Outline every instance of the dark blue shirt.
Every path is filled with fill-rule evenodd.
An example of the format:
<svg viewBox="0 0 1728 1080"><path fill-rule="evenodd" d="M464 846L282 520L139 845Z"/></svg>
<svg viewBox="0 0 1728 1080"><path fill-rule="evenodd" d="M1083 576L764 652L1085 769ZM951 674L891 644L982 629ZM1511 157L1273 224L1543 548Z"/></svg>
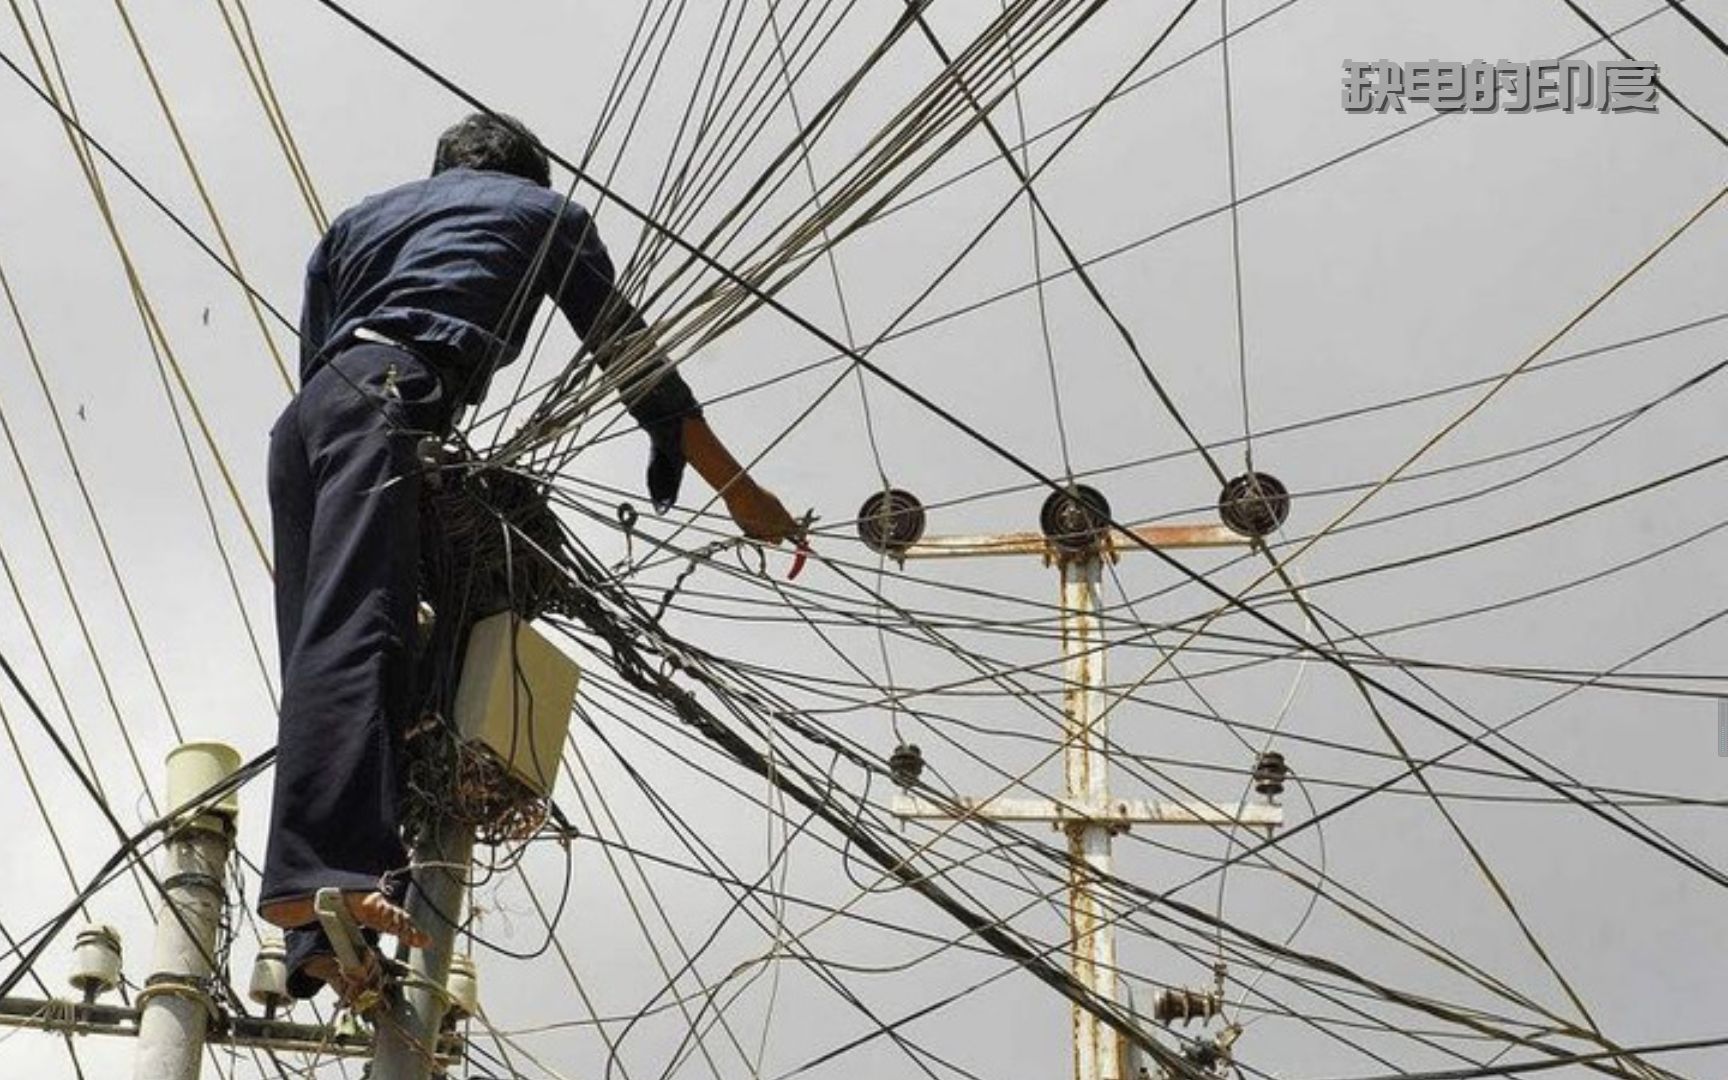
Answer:
<svg viewBox="0 0 1728 1080"><path fill-rule="evenodd" d="M374 195L338 217L308 263L301 329L300 377L304 383L363 326L411 347L438 366L450 396L466 405L480 399L493 372L518 357L542 299L551 296L604 368L614 353L607 343L644 328L640 316L614 289L614 267L586 209L550 190L508 174L457 168ZM654 443L647 484L657 507L675 500L682 472L682 417L701 413L692 393L675 370L656 368L622 390L627 408Z"/></svg>

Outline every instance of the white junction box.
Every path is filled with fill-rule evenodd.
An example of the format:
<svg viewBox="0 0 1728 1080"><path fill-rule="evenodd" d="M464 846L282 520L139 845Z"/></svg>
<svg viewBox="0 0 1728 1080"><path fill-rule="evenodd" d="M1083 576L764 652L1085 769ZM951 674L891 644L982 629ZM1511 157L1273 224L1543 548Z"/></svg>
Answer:
<svg viewBox="0 0 1728 1080"><path fill-rule="evenodd" d="M519 616L507 611L476 622L470 634L455 700L454 719L461 736L483 746L523 782L540 795L549 795L555 783L579 677L578 666Z"/></svg>

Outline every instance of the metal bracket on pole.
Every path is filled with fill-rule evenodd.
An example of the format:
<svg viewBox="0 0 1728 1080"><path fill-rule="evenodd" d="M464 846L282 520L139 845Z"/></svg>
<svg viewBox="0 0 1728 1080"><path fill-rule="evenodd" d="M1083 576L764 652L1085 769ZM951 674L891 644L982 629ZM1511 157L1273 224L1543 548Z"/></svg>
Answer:
<svg viewBox="0 0 1728 1080"><path fill-rule="evenodd" d="M373 1049L370 1035L346 1034L329 1025L292 1023L284 1020L223 1014L223 1023L208 1027L203 1042L212 1045L312 1054L320 1056L369 1057ZM64 1000L40 1000L17 998L0 998L0 1028L20 1028L82 1036L139 1037L141 1008Z"/></svg>
<svg viewBox="0 0 1728 1080"><path fill-rule="evenodd" d="M1016 532L1002 534L929 537L906 546L895 554L902 560L1021 556L1030 555L1049 557L1052 544L1044 534L1037 532ZM1128 527L1128 531L1145 544L1158 549L1200 549L1242 547L1246 542L1242 537L1221 525L1143 524ZM1114 552L1123 547L1108 535L1103 543Z"/></svg>
<svg viewBox="0 0 1728 1080"><path fill-rule="evenodd" d="M367 954L373 950L366 942L339 889L326 887L317 890L314 900L314 911L333 947L343 976L351 980L363 980L369 976ZM349 1004L353 1011L360 1015L367 1015L382 1001L383 993L379 986L371 985L355 994Z"/></svg>
<svg viewBox="0 0 1728 1080"><path fill-rule="evenodd" d="M1237 826L1271 833L1283 823L1282 808L1276 805L1248 803L1231 805L1194 801L1160 801L1114 798L1104 805L1045 798L1019 798L1000 796L987 799L961 797L941 802L905 795L895 795L889 807L892 815L907 820L950 820L961 816L1004 822L1029 823L1051 823L1057 826L1099 824L1118 834L1135 825Z"/></svg>
<svg viewBox="0 0 1728 1080"><path fill-rule="evenodd" d="M360 951L367 948L339 890L335 888L320 888L315 895L314 910L337 955L338 961L345 974L362 971L365 965Z"/></svg>

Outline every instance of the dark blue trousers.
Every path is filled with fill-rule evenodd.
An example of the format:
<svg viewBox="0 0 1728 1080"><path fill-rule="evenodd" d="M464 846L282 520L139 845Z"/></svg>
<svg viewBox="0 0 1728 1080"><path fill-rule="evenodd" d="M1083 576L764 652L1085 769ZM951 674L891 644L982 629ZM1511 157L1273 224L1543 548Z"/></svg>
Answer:
<svg viewBox="0 0 1728 1080"><path fill-rule="evenodd" d="M307 896L322 887L369 891L408 863L399 832L403 734L411 719L418 577L420 481L415 449L423 434L444 432L450 416L437 374L410 353L384 345L355 344L316 371L286 408L271 433L268 480L274 535L276 616L281 655L282 691L272 813L258 904Z"/></svg>

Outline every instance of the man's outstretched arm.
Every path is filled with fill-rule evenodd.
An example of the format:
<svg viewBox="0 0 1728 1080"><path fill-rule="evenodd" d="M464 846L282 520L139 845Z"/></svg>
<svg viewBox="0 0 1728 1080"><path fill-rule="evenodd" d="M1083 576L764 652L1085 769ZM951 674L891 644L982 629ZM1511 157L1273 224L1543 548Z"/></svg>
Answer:
<svg viewBox="0 0 1728 1080"><path fill-rule="evenodd" d="M562 204L560 227L555 238L567 246L545 264L544 290L556 300L603 370L627 351L638 357L653 356L659 362L645 363L637 378L620 385L620 394L629 410L655 443L649 471L649 488L658 510L675 497L683 464L688 464L719 494L745 536L774 544L796 536L798 525L778 498L755 482L705 422L699 404L676 370L669 366L635 306L615 287L614 267L586 211L573 202Z"/></svg>
<svg viewBox="0 0 1728 1080"><path fill-rule="evenodd" d="M795 535L799 526L778 498L755 482L701 417L684 417L682 435L685 460L722 498L731 516L747 537L776 544Z"/></svg>
<svg viewBox="0 0 1728 1080"><path fill-rule="evenodd" d="M646 392L628 384L619 389L629 409L655 441L657 449L650 471L650 486L658 507L663 496L668 501L678 487L676 473L687 463L721 498L740 530L749 538L774 544L795 537L799 526L777 497L757 483L708 425L693 394L676 370L651 363L641 377L654 380ZM650 333L627 302L617 297L614 304L628 314L629 333L608 340L615 347L622 337L632 338L640 345ZM596 359L604 369L618 353L604 344ZM651 354L659 355L658 345L650 345Z"/></svg>

